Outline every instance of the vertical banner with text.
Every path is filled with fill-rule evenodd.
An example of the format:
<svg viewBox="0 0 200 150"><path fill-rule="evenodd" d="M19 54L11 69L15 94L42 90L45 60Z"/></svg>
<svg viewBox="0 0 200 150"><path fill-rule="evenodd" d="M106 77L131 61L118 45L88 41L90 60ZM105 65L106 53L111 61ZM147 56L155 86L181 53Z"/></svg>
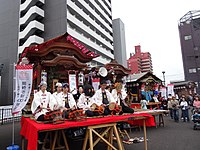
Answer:
<svg viewBox="0 0 200 150"><path fill-rule="evenodd" d="M168 84L167 87L167 91L168 97L170 93L172 97L173 96L175 95L174 92L174 85L172 84Z"/></svg>
<svg viewBox="0 0 200 150"><path fill-rule="evenodd" d="M77 88L76 84L77 86L76 81L76 74L69 74L69 84L70 92L74 93L74 91L75 93Z"/></svg>
<svg viewBox="0 0 200 150"><path fill-rule="evenodd" d="M16 73L15 90L15 98L13 102L13 104L12 113L15 114L21 111L26 105L29 100L32 87L33 71L33 66L31 65L16 65Z"/></svg>

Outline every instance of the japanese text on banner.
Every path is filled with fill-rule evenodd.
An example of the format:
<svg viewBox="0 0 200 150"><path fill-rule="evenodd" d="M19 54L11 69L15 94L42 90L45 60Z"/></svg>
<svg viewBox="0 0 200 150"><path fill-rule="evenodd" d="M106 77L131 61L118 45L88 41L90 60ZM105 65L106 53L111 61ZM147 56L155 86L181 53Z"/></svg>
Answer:
<svg viewBox="0 0 200 150"><path fill-rule="evenodd" d="M15 98L13 102L13 106L12 113L15 114L21 111L25 106L29 100L32 86L33 70L33 66L31 65L17 65L16 68L16 79L15 88L16 92L15 94Z"/></svg>

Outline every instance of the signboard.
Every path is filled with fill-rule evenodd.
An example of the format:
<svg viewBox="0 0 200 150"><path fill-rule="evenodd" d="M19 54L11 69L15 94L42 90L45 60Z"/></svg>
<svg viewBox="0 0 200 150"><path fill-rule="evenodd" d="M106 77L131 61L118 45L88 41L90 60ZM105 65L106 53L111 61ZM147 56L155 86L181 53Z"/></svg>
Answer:
<svg viewBox="0 0 200 150"><path fill-rule="evenodd" d="M31 65L16 65L16 75L15 88L16 92L15 93L15 97L13 103L12 113L15 114L16 114L22 110L25 106L29 100L32 86L33 70L33 66Z"/></svg>

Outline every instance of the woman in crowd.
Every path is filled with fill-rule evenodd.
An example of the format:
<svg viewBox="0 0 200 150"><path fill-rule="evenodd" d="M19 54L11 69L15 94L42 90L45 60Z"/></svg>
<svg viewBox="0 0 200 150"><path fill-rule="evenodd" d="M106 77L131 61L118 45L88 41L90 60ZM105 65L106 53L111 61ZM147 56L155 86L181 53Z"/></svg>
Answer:
<svg viewBox="0 0 200 150"><path fill-rule="evenodd" d="M173 117L175 122L179 122L179 104L178 100L176 100L175 96L172 96L171 104L173 113Z"/></svg>
<svg viewBox="0 0 200 150"><path fill-rule="evenodd" d="M194 99L193 106L198 109L200 109L200 101L199 96L195 96Z"/></svg>
<svg viewBox="0 0 200 150"><path fill-rule="evenodd" d="M186 118L189 123L189 116L188 111L189 107L188 103L185 98L183 98L180 104L180 105L182 112L183 118L183 122L186 122Z"/></svg>
<svg viewBox="0 0 200 150"><path fill-rule="evenodd" d="M170 115L171 119L173 119L173 112L172 105L171 100L172 102L172 97L169 97L168 99L168 103L167 104Z"/></svg>

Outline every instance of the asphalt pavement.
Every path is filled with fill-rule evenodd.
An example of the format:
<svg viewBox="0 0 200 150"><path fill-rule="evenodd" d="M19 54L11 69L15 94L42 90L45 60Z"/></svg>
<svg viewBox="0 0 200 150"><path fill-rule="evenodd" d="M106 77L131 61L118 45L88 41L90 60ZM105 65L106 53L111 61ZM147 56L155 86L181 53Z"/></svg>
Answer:
<svg viewBox="0 0 200 150"><path fill-rule="evenodd" d="M148 150L199 150L200 148L200 141L199 143L200 135L200 129L198 130L193 130L193 124L195 124L191 121L189 122L185 122L179 121L179 123L174 122L169 116L165 116L164 118L165 122L165 126L163 127L148 127L147 130L148 146ZM6 150L6 146L7 147L12 144L12 123L1 125L0 126L0 150ZM125 144L124 145L126 150L144 150L144 144L142 141L141 143ZM20 122L15 122L15 144L20 146L21 148L21 138L19 133L20 131ZM81 150L82 146L82 141L71 141L70 144L70 149L77 150ZM133 130L129 133L131 137L132 138L139 137L143 137L143 131L141 131L135 129L131 129ZM96 146L94 150L103 150L107 148L105 146L102 141L101 143Z"/></svg>

